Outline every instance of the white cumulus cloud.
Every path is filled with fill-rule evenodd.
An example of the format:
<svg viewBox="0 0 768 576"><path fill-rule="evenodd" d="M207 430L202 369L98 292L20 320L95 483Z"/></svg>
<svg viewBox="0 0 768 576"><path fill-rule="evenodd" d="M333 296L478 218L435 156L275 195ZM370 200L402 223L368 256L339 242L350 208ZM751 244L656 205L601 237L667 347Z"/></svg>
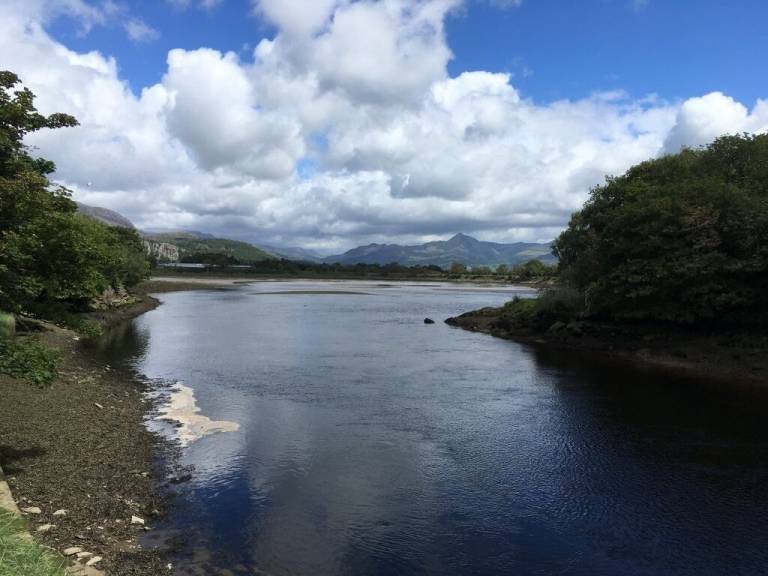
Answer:
<svg viewBox="0 0 768 576"><path fill-rule="evenodd" d="M517 91L510 75L477 70L451 77L446 67L452 56L444 31L445 18L460 6L459 0L253 0L251 9L274 25L276 33L258 42L251 58L204 48L170 50L163 80L137 94L129 89L115 60L98 52L76 53L45 32L56 11L81 19L83 29L106 22L110 4L71 0L0 0L0 68L16 71L37 95L42 112L71 112L82 122L79 128L38 133L28 141L58 165L56 178L73 189L78 200L119 210L141 227L202 229L222 235L272 243L295 244L333 251L372 241L419 242L463 231L496 241L551 240L585 199L590 187L644 159L687 146L703 145L721 134L768 130L768 101L762 100L750 107L718 92L679 102L632 97L621 92L597 93L587 98L539 104Z"/></svg>

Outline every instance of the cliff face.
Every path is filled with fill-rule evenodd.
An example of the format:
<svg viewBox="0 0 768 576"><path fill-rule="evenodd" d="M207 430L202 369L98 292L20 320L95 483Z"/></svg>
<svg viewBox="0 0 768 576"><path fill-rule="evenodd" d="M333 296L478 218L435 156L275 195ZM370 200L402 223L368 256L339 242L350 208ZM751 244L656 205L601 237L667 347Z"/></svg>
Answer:
<svg viewBox="0 0 768 576"><path fill-rule="evenodd" d="M180 256L178 247L172 244L148 239L144 239L143 242L147 255L151 258L155 258L159 262L175 262L179 261Z"/></svg>

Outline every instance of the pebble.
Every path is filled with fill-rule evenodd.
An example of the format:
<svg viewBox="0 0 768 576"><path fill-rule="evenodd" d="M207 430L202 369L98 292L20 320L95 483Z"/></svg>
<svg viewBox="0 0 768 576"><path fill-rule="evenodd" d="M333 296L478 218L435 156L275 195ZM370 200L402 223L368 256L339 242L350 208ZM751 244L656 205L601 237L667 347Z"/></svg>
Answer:
<svg viewBox="0 0 768 576"><path fill-rule="evenodd" d="M84 559L89 558L93 556L93 553L89 552L79 552L75 554L78 559Z"/></svg>
<svg viewBox="0 0 768 576"><path fill-rule="evenodd" d="M82 552L84 550L80 547L72 547L65 549L63 552L64 556L71 556Z"/></svg>
<svg viewBox="0 0 768 576"><path fill-rule="evenodd" d="M53 514L53 516L66 516L67 514L67 510L62 509L55 511Z"/></svg>
<svg viewBox="0 0 768 576"><path fill-rule="evenodd" d="M26 507L21 509L23 513L32 514L41 514L42 512L40 508L38 507L32 506L34 507Z"/></svg>
<svg viewBox="0 0 768 576"><path fill-rule="evenodd" d="M140 525L144 526L145 522L142 518L136 516L132 516L131 519L131 524L134 525Z"/></svg>
<svg viewBox="0 0 768 576"><path fill-rule="evenodd" d="M36 532L40 533L44 533L48 532L53 529L56 525L49 524L45 524L38 527L37 526Z"/></svg>
<svg viewBox="0 0 768 576"><path fill-rule="evenodd" d="M98 403L94 403L95 406L100 409L103 409L103 405L102 405Z"/></svg>
<svg viewBox="0 0 768 576"><path fill-rule="evenodd" d="M86 566L92 566L98 563L102 560L102 556L95 556L92 558L87 562L86 561Z"/></svg>

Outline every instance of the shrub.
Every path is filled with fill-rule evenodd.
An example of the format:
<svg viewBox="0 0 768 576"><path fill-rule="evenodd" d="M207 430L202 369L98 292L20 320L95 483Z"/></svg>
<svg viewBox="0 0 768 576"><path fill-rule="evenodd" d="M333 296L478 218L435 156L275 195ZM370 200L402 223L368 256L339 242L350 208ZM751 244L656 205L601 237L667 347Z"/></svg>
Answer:
<svg viewBox="0 0 768 576"><path fill-rule="evenodd" d="M39 386L50 384L57 377L57 367L60 356L59 352L48 348L33 340L23 340L19 342L11 341L0 341L0 373L16 378L29 381Z"/></svg>
<svg viewBox="0 0 768 576"><path fill-rule="evenodd" d="M562 286L546 289L536 301L535 310L537 316L543 320L570 320L578 318L585 312L585 300L583 294L579 291L573 288Z"/></svg>

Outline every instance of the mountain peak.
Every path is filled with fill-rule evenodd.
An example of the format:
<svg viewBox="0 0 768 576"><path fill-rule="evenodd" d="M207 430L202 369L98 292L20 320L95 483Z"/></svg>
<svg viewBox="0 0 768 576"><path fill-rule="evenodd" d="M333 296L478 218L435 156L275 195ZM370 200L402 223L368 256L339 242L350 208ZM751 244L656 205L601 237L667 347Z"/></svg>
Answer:
<svg viewBox="0 0 768 576"><path fill-rule="evenodd" d="M463 233L459 232L449 239L447 243L451 244L468 243L475 243L480 242L472 237Z"/></svg>

